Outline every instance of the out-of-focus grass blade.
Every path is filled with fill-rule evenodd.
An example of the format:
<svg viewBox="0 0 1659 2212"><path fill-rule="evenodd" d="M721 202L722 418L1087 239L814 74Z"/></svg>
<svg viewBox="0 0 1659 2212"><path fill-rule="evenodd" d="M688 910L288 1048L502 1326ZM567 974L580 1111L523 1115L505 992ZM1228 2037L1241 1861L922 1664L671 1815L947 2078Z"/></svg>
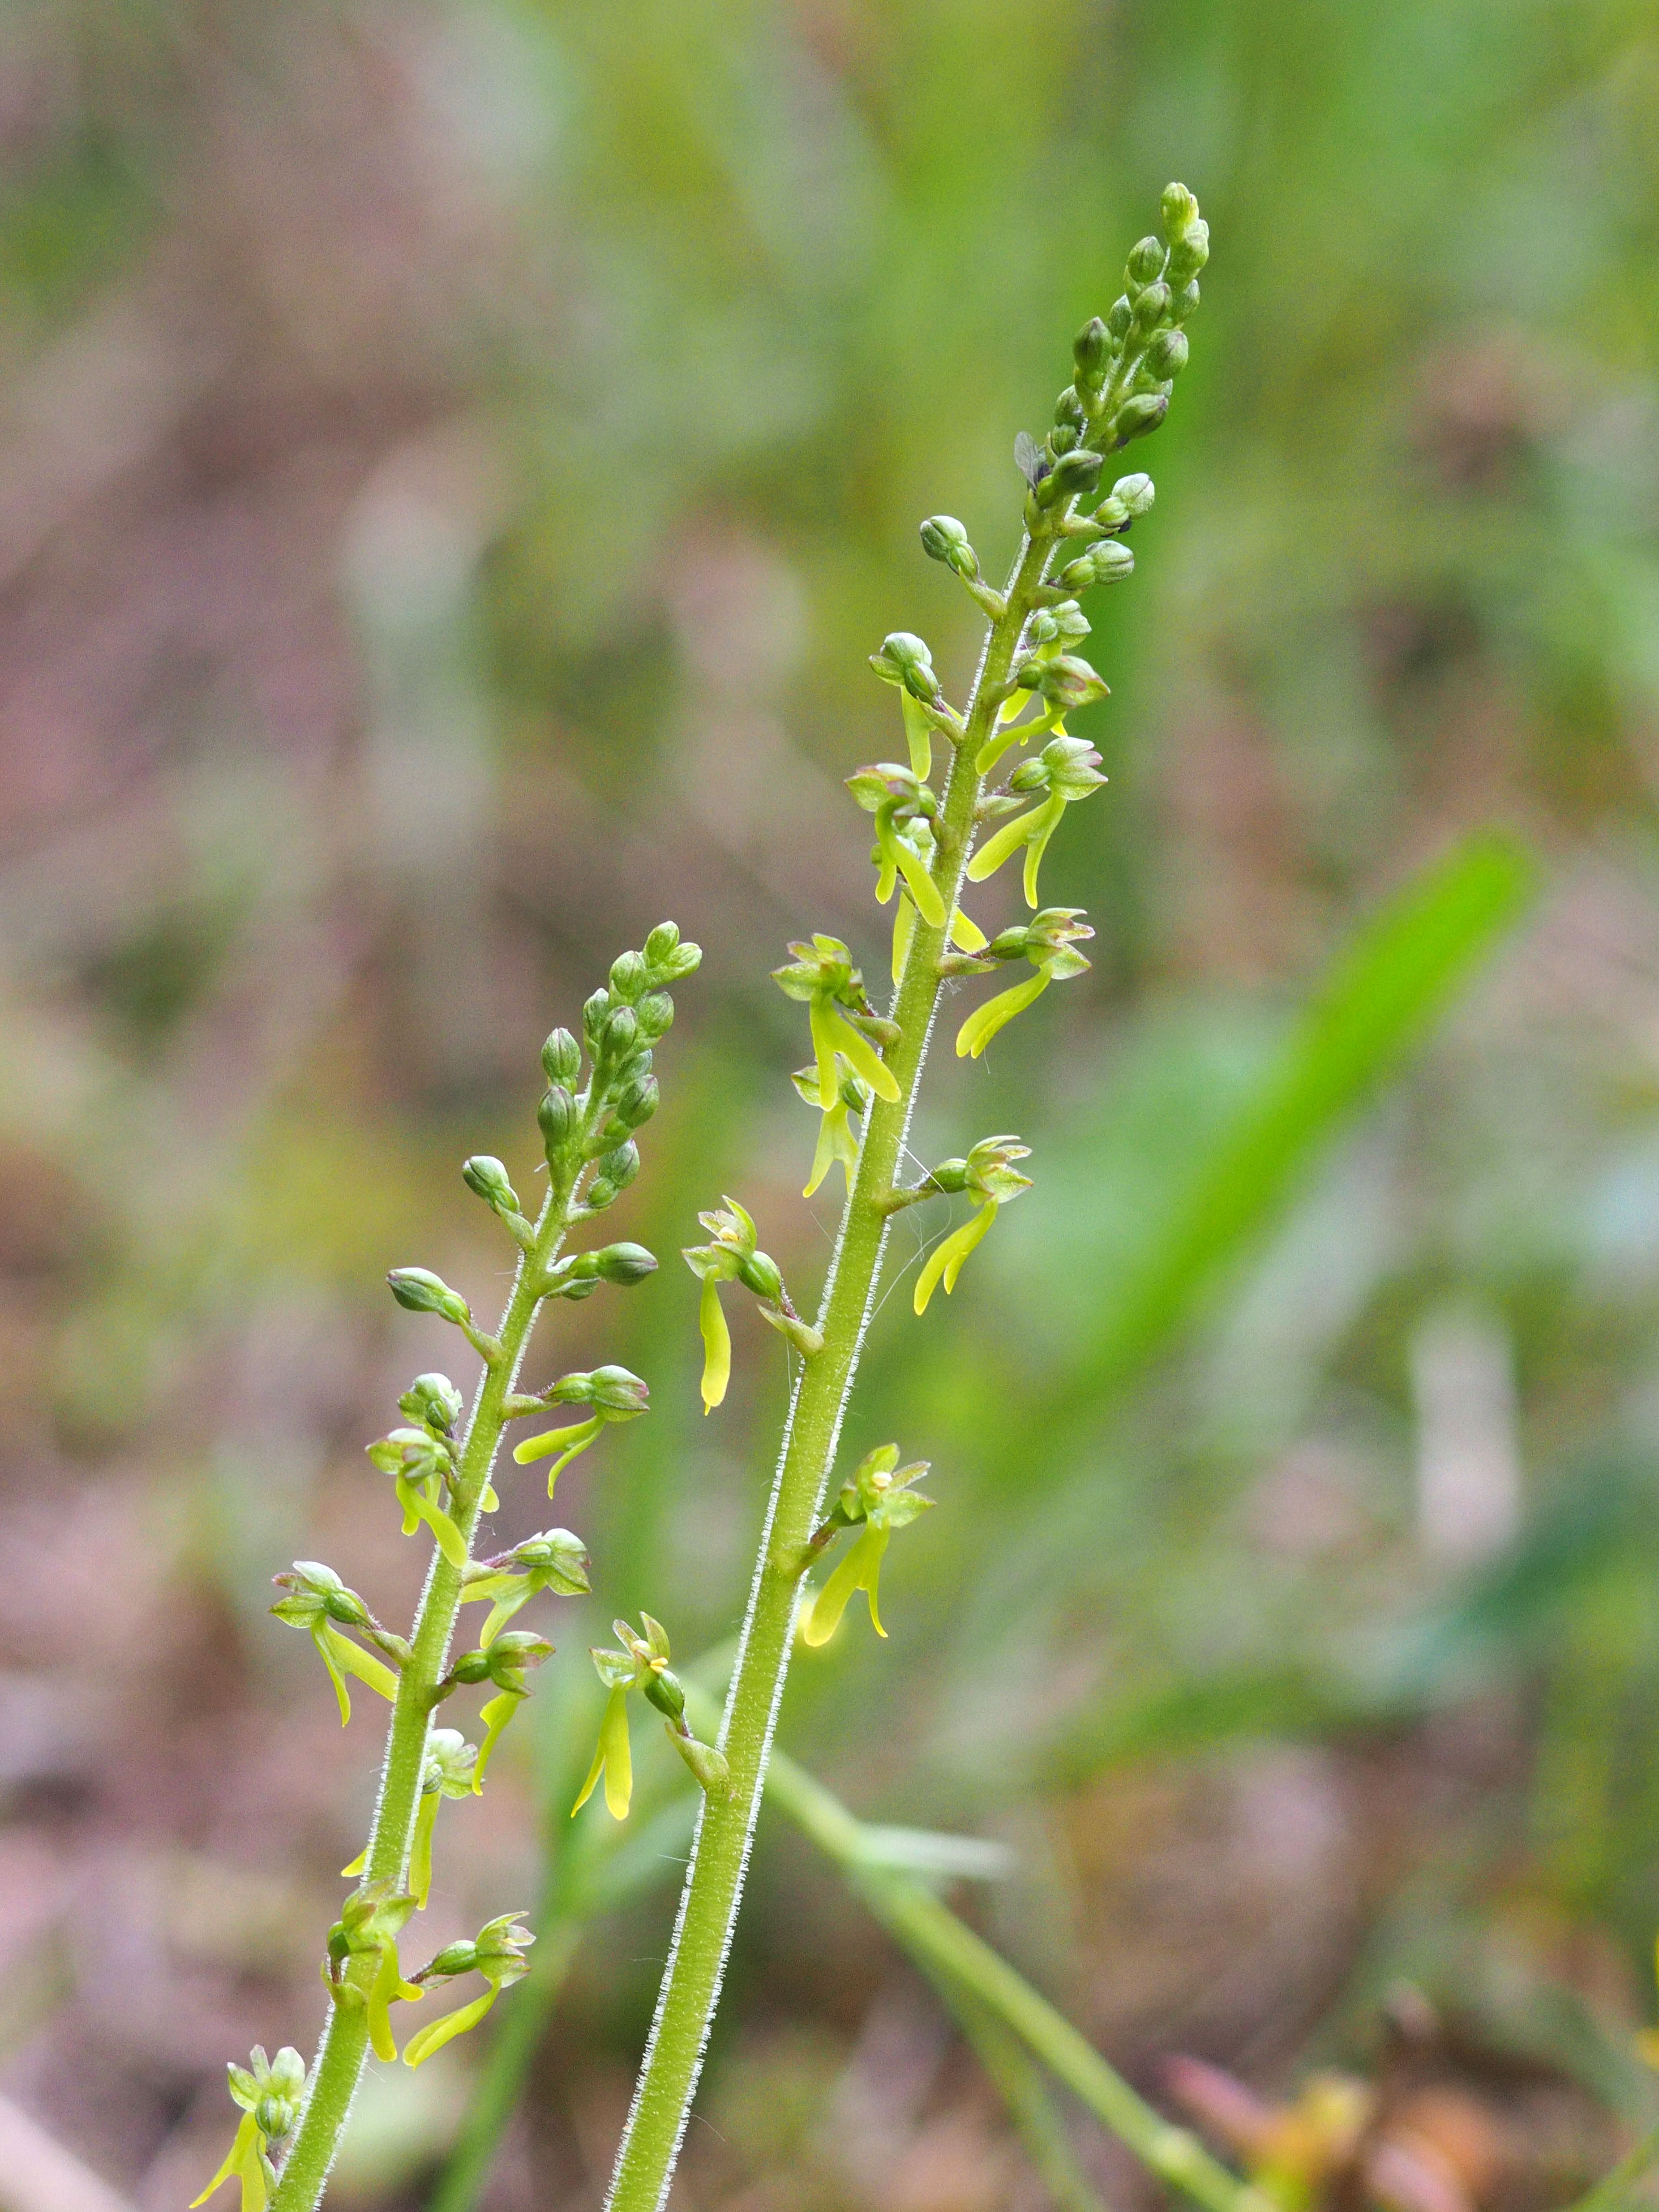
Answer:
<svg viewBox="0 0 1659 2212"><path fill-rule="evenodd" d="M1091 1358L1068 1379L1066 1411L1079 1411L1134 1376L1186 1319L1224 1266L1278 1214L1318 1151L1419 1041L1474 968L1524 911L1536 887L1536 869L1528 854L1508 837L1485 834L1465 842L1401 892L1371 921L1310 1004L1254 1097L1195 1172L1162 1233L1128 1268L1109 1308Z"/></svg>

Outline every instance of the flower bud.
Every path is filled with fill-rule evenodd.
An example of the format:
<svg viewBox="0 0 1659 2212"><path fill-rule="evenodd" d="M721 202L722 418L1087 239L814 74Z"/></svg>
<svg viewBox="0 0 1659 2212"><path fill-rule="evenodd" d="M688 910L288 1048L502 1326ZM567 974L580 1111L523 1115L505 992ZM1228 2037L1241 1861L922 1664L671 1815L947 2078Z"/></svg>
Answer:
<svg viewBox="0 0 1659 2212"><path fill-rule="evenodd" d="M1114 303L1106 318L1106 325L1109 336L1115 345L1121 343L1129 330L1133 315L1132 302L1127 295L1121 295Z"/></svg>
<svg viewBox="0 0 1659 2212"><path fill-rule="evenodd" d="M1037 690L1052 703L1069 712L1107 696L1109 687L1089 663L1077 656L1064 653L1047 661L1029 661L1015 672L1015 679L1023 689Z"/></svg>
<svg viewBox="0 0 1659 2212"><path fill-rule="evenodd" d="M1129 548L1114 540L1106 540L1091 548L1088 553L1066 566L1060 573L1057 580L1066 591L1079 591L1093 584L1105 584L1122 580L1133 571L1134 556Z"/></svg>
<svg viewBox="0 0 1659 2212"><path fill-rule="evenodd" d="M599 1035L599 1049L605 1058L613 1062L624 1061L639 1046L639 1027L637 1017L630 1006L617 1006L607 1018Z"/></svg>
<svg viewBox="0 0 1659 2212"><path fill-rule="evenodd" d="M1112 487L1111 498L1121 504L1131 518L1136 518L1150 510L1155 501L1155 489L1152 479L1144 473L1134 473L1118 479Z"/></svg>
<svg viewBox="0 0 1659 2212"><path fill-rule="evenodd" d="M1120 447L1157 428L1169 410L1168 396L1161 393L1146 393L1129 398L1113 418L1110 433L1113 444Z"/></svg>
<svg viewBox="0 0 1659 2212"><path fill-rule="evenodd" d="M1125 270L1126 288L1133 295L1154 282L1162 275L1166 256L1164 245L1158 237L1149 235L1138 241L1128 255Z"/></svg>
<svg viewBox="0 0 1659 2212"><path fill-rule="evenodd" d="M647 994L641 1000L635 1010L641 1038L653 1041L661 1036L672 1027L674 1018L674 1002L666 992L656 991Z"/></svg>
<svg viewBox="0 0 1659 2212"><path fill-rule="evenodd" d="M626 1006L633 1006L643 994L647 987L647 970L645 957L641 952L629 951L620 955L611 966L609 977L610 989L613 997Z"/></svg>
<svg viewBox="0 0 1659 2212"><path fill-rule="evenodd" d="M422 1422L443 1435L449 1435L464 1411L463 1395L446 1376L430 1372L417 1376L409 1390L398 1400L399 1408L410 1419Z"/></svg>
<svg viewBox="0 0 1659 2212"><path fill-rule="evenodd" d="M1183 369L1188 358L1189 343L1183 331L1176 327L1163 331L1155 337L1145 357L1145 368L1158 382L1172 379Z"/></svg>
<svg viewBox="0 0 1659 2212"><path fill-rule="evenodd" d="M1185 323L1200 303L1200 286L1194 277L1181 286L1173 293L1170 312L1170 319L1176 324Z"/></svg>
<svg viewBox="0 0 1659 2212"><path fill-rule="evenodd" d="M550 1158L562 1149L569 1139L576 1123L576 1108L569 1091L556 1083L544 1096L538 1108L537 1118Z"/></svg>
<svg viewBox="0 0 1659 2212"><path fill-rule="evenodd" d="M280 2095L266 2094L253 2109L256 2124L265 2137L271 2140L281 2140L291 2131L297 2118L297 2106Z"/></svg>
<svg viewBox="0 0 1659 2212"><path fill-rule="evenodd" d="M978 562L963 525L952 516L937 515L925 520L919 528L923 549L929 557L951 568L961 576L971 578L978 574Z"/></svg>
<svg viewBox="0 0 1659 2212"><path fill-rule="evenodd" d="M550 1035L541 1049L541 1060L548 1083L570 1086L575 1083L580 1072L580 1050L576 1040L568 1030L557 1027Z"/></svg>
<svg viewBox="0 0 1659 2212"><path fill-rule="evenodd" d="M1102 380L1110 362L1113 349L1110 334L1105 322L1097 315L1083 326L1073 341L1073 355L1079 379L1087 384L1097 385Z"/></svg>
<svg viewBox="0 0 1659 2212"><path fill-rule="evenodd" d="M649 1389L642 1379L621 1365L607 1364L592 1371L587 1379L590 1385L589 1402L604 1410L627 1415L643 1413L648 1410ZM641 1248L616 1248L637 1250Z"/></svg>
<svg viewBox="0 0 1659 2212"><path fill-rule="evenodd" d="M657 1269L659 1264L654 1255L638 1243L619 1243L602 1249L592 1255L598 1278L615 1285L629 1285L642 1280Z"/></svg>
<svg viewBox="0 0 1659 2212"><path fill-rule="evenodd" d="M462 1175L466 1185L495 1211L518 1212L520 1209L519 1198L510 1182L502 1162L492 1156L474 1156L463 1164Z"/></svg>
<svg viewBox="0 0 1659 2212"><path fill-rule="evenodd" d="M612 1110L616 1121L627 1129L640 1127L654 1115L659 1103L659 1088L655 1077L648 1074L641 1079L635 1079L626 1085L615 1101Z"/></svg>
<svg viewBox="0 0 1659 2212"><path fill-rule="evenodd" d="M640 1156L636 1146L630 1141L603 1156L599 1163L599 1173L617 1191L626 1189L636 1177L640 1168Z"/></svg>
<svg viewBox="0 0 1659 2212"><path fill-rule="evenodd" d="M1075 429L1081 429L1087 422L1086 411L1074 384L1070 384L1057 397L1054 416L1055 425L1069 425Z"/></svg>
<svg viewBox="0 0 1659 2212"><path fill-rule="evenodd" d="M1209 234L1207 223L1200 220L1194 222L1188 232L1172 242L1169 258L1168 276L1172 284L1178 286L1196 276L1206 264L1209 255Z"/></svg>
<svg viewBox="0 0 1659 2212"><path fill-rule="evenodd" d="M884 680L903 687L915 698L934 703L941 698L941 688L933 668L930 650L923 639L908 633L892 633L884 641L879 653L871 656L870 665Z"/></svg>
<svg viewBox="0 0 1659 2212"><path fill-rule="evenodd" d="M648 972L648 989L659 989L694 972L701 963L702 951L695 943L682 940L678 926L669 921L654 927L647 939L644 953Z"/></svg>
<svg viewBox="0 0 1659 2212"><path fill-rule="evenodd" d="M1049 433L1047 446L1049 454L1056 459L1075 448L1080 441L1079 426L1069 422L1062 421L1057 422Z"/></svg>
<svg viewBox="0 0 1659 2212"><path fill-rule="evenodd" d="M1170 293L1168 286L1159 282L1148 285L1137 298L1133 313L1132 330L1133 336L1143 339L1158 328L1166 315L1170 303Z"/></svg>
<svg viewBox="0 0 1659 2212"><path fill-rule="evenodd" d="M1161 221L1165 234L1172 240L1186 234L1199 216L1199 204L1195 197L1183 183L1172 180L1164 189L1161 197Z"/></svg>
<svg viewBox="0 0 1659 2212"><path fill-rule="evenodd" d="M1074 495L1087 495L1097 484L1103 463L1102 456L1086 449L1076 449L1058 458L1053 469L1036 489L1036 496L1041 506L1050 507Z"/></svg>
<svg viewBox="0 0 1659 2212"><path fill-rule="evenodd" d="M433 1312L458 1325L471 1319L470 1309L465 1300L431 1272L419 1267L392 1269L386 1279L398 1304L413 1312Z"/></svg>
<svg viewBox="0 0 1659 2212"><path fill-rule="evenodd" d="M591 1042L598 1036L611 1011L611 1002L608 990L601 989L590 995L584 1004L582 1018L584 1036Z"/></svg>

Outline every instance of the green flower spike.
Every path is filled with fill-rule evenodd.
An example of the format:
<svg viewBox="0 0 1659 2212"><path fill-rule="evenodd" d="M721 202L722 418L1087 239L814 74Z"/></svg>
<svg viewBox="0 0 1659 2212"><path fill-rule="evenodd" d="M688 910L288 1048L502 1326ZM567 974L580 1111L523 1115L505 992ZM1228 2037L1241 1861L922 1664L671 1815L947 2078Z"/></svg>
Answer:
<svg viewBox="0 0 1659 2212"><path fill-rule="evenodd" d="M494 1601L479 1638L480 1648L488 1651L500 1631L532 1596L549 1588L557 1595L584 1595L591 1591L586 1547L569 1530L556 1528L523 1540L511 1550L489 1560L469 1563L460 1603Z"/></svg>
<svg viewBox="0 0 1659 2212"><path fill-rule="evenodd" d="M522 1923L523 1914L514 1911L487 1923L473 1942L450 1945L416 1974L416 1981L447 1980L474 1971L483 1975L489 1984L484 1996L428 2022L411 2039L404 2053L404 2064L414 2069L459 2036L477 2025L489 2010L503 1990L524 1978L530 1969L523 1954L536 1938Z"/></svg>
<svg viewBox="0 0 1659 2212"><path fill-rule="evenodd" d="M557 1455L548 1477L548 1495L551 1498L558 1475L569 1462L597 1438L608 1424L629 1420L648 1411L649 1388L641 1378L619 1365L607 1365L592 1371L567 1375L544 1393L544 1402L589 1405L594 1408L590 1419L565 1428L546 1431L516 1444L512 1455L521 1465L552 1455Z"/></svg>
<svg viewBox="0 0 1659 2212"><path fill-rule="evenodd" d="M291 2046L281 2047L274 2060L269 2060L262 2045L252 2050L250 2069L228 2065L228 2094L244 2114L229 2153L206 2187L191 2204L194 2212L228 2179L240 2180L241 2212L264 2212L276 2178L269 2149L289 2136L298 2120L307 2072L301 2054Z"/></svg>
<svg viewBox="0 0 1659 2212"><path fill-rule="evenodd" d="M368 1636L400 1664L407 1656L407 1646L377 1623L359 1595L347 1588L334 1571L319 1562L295 1561L292 1571L277 1575L272 1581L287 1594L269 1610L289 1626L306 1629L311 1635L336 1691L343 1727L349 1723L351 1709L345 1676L352 1674L387 1701L395 1701L398 1682L395 1672L341 1632L347 1626Z"/></svg>
<svg viewBox="0 0 1659 2212"><path fill-rule="evenodd" d="M969 1219L936 1245L917 1281L913 1301L915 1313L922 1315L940 1282L948 1296L953 1290L964 1261L988 1232L1002 1205L1011 1202L1031 1187L1031 1178L1016 1171L1012 1162L1029 1157L1030 1150L1010 1134L981 1139L966 1158L943 1162L927 1180L935 1188L948 1192L965 1192L973 1200L975 1210Z"/></svg>
<svg viewBox="0 0 1659 2212"><path fill-rule="evenodd" d="M459 1687L491 1682L500 1693L483 1705L479 1714L487 1731L477 1753L471 1784L473 1794L480 1794L494 1749L510 1720L529 1692L523 1676L526 1669L542 1665L556 1649L549 1640L526 1632L509 1631L498 1634L488 1650L478 1648L459 1655L432 1694L434 1705Z"/></svg>
<svg viewBox="0 0 1659 2212"><path fill-rule="evenodd" d="M732 1353L730 1333L719 1297L719 1284L737 1279L760 1299L762 1316L809 1358L823 1347L820 1333L802 1321L788 1297L775 1261L757 1249L756 1224L742 1206L728 1195L722 1208L700 1213L699 1220L714 1239L708 1247L683 1248L682 1257L702 1285L699 1321L706 1352L701 1389L706 1413L722 1402L729 1382Z"/></svg>
<svg viewBox="0 0 1659 2212"><path fill-rule="evenodd" d="M803 1642L814 1648L828 1642L834 1634L855 1590L866 1594L872 1626L879 1637L887 1635L878 1613L880 1565L892 1532L908 1524L936 1502L911 1486L928 1472L929 1462L919 1462L898 1468L899 1446L890 1443L871 1452L842 1487L831 1512L812 1539L808 1552L816 1552L845 1528L857 1527L861 1530L855 1542L805 1609L800 1620Z"/></svg>
<svg viewBox="0 0 1659 2212"><path fill-rule="evenodd" d="M835 1062L838 1052L857 1076L878 1097L896 1103L900 1095L897 1082L875 1050L866 1030L891 1041L896 1034L875 1015L848 947L834 937L816 933L810 942L793 941L788 948L796 959L772 974L785 994L806 1003L819 1076L821 1109L827 1111L834 1103L838 1080ZM861 1030L846 1017L850 1011L865 1024Z"/></svg>
<svg viewBox="0 0 1659 2212"><path fill-rule="evenodd" d="M943 928L946 916L943 899L913 844L896 834L896 825L935 817L938 809L937 797L908 766L891 763L880 763L860 769L845 781L859 805L875 817L878 867L877 899L884 905L892 896L901 873L917 910L930 927Z"/></svg>
<svg viewBox="0 0 1659 2212"><path fill-rule="evenodd" d="M432 1881L432 1856L436 1814L442 1798L459 1799L473 1793L477 1752L458 1730L434 1728L428 1735L425 1764L410 1850L409 1881L417 1911L427 1908Z"/></svg>
<svg viewBox="0 0 1659 2212"><path fill-rule="evenodd" d="M410 1893L395 1891L389 1879L362 1885L345 1900L340 1918L331 1930L322 1973L332 2001L339 2008L366 2011L370 2044L376 2056L389 2062L398 2055L388 2010L393 2002L418 2002L424 1991L404 1979L398 1961L398 1939L416 1905Z"/></svg>
<svg viewBox="0 0 1659 2212"><path fill-rule="evenodd" d="M1039 805L1002 826L969 860L966 872L970 881L984 881L1023 847L1025 850L1024 888L1027 906L1036 908L1038 870L1049 840L1068 805L1086 797L1108 780L1097 772L1100 756L1085 740L1061 735L1052 738L1037 757L1021 763L1008 781L1010 793L1044 794Z"/></svg>
<svg viewBox="0 0 1659 2212"><path fill-rule="evenodd" d="M572 1811L572 1818L582 1808L603 1776L607 1810L619 1821L627 1817L631 1800L632 1765L626 1703L629 1691L638 1688L665 1718L665 1733L708 1795L723 1795L729 1784L729 1769L722 1754L694 1737L684 1720L684 1692L678 1679L669 1670L670 1641L660 1623L641 1612L642 1638L620 1619L612 1626L624 1649L592 1648L591 1655L600 1679L609 1692L594 1758Z"/></svg>
<svg viewBox="0 0 1659 2212"><path fill-rule="evenodd" d="M1029 958L1036 971L1031 978L999 994L967 1017L955 1042L957 1055L979 1057L994 1036L1054 981L1068 979L1088 970L1090 961L1073 948L1077 941L1090 939L1095 933L1080 921L1082 909L1051 908L1040 911L1024 928L1012 927L1000 933L987 947L988 957L1000 961Z"/></svg>

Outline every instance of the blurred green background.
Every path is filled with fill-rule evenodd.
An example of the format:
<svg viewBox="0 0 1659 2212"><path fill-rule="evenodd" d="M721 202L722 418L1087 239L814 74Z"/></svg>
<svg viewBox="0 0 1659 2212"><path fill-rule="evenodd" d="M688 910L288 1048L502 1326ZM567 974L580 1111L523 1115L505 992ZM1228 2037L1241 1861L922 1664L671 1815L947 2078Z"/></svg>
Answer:
<svg viewBox="0 0 1659 2212"><path fill-rule="evenodd" d="M317 2032L316 1957L371 1797L378 1717L342 1731L309 1649L265 1616L273 1571L318 1556L398 1620L421 1569L362 1451L416 1368L456 1363L453 1337L391 1306L386 1267L427 1263L492 1308L507 1255L455 1170L477 1149L533 1177L538 1042L665 914L707 950L665 1048L642 1178L611 1218L665 1257L651 1283L553 1317L531 1379L613 1358L649 1379L656 1409L578 1462L559 1498L597 1563L489 1798L443 1814L434 1945L537 1894L541 1804L555 1835L599 1698L582 1647L642 1601L690 1656L734 1627L787 1381L781 1344L744 1314L727 1406L700 1418L695 1285L673 1254L730 1189L802 1296L816 1292L839 1188L799 1198L814 1132L788 1083L805 1028L766 978L790 936L830 929L881 978L886 946L845 773L899 749L896 712L864 659L889 629L920 629L958 694L977 650L975 611L915 541L922 514L958 514L994 574L1018 542L1014 433L1044 428L1078 324L1105 307L1170 176L1198 191L1215 245L1170 425L1133 456L1158 483L1132 582L1089 607L1112 697L1080 719L1112 781L1056 840L1044 894L1091 908L1097 962L974 1065L938 1057L915 1141L924 1161L1009 1128L1034 1146L1036 1186L920 1324L903 1276L945 1209L904 1216L847 1443L929 1457L940 1505L891 1553L881 1644L858 1621L796 1668L780 1740L864 1814L1001 1839L1015 1869L963 1906L1152 2095L1186 2053L1283 2102L1319 2068L1376 2078L1411 1986L1419 2117L1452 2211L1567 2203L1654 2112L1632 2037L1652 2014L1659 1822L1659 9L1649 0L805 0L794 6L12 0L0 23L0 2088L147 2212L193 2196L224 2148L223 2061ZM679 2203L751 2212L991 2212L1046 2202L993 2095L924 1988L804 1844L768 1819ZM667 1936L673 1844L652 1885L584 1943L495 2169L489 2212L598 2204ZM377 2071L361 2104L337 2199L381 2212L424 2205L483 2053L463 2042L418 2076ZM1114 2208L1157 2201L1123 2154L1072 2113L1080 2159ZM502 1506L509 1540L546 1518L526 1480Z"/></svg>

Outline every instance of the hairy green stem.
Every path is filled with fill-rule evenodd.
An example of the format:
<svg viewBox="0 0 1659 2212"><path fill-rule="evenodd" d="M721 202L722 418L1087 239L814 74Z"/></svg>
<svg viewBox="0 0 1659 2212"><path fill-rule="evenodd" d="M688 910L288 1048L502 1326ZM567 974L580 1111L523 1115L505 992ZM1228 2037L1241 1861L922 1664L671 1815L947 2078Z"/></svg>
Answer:
<svg viewBox="0 0 1659 2212"><path fill-rule="evenodd" d="M462 1574L434 1548L392 1711L362 1880L404 1883L423 1773L434 1694L446 1668L463 1588ZM570 1221L575 1179L567 1175L550 1182L530 1249L522 1253L498 1334L500 1355L486 1363L465 1437L455 1488L453 1518L470 1548L501 1435L504 1402L514 1388L540 1303L547 1269L558 1253ZM331 2004L301 2119L271 2201L271 2212L315 2212L346 2125L369 2047L366 2009Z"/></svg>
<svg viewBox="0 0 1659 2212"><path fill-rule="evenodd" d="M896 1102L875 1101L867 1120L817 1316L823 1348L803 1363L793 1395L719 1741L730 1765L731 1796L706 1802L698 1825L656 2013L607 2200L608 2212L659 2212L668 2191L716 2008L794 1633L802 1581L793 1566L816 1522L875 1298L890 1221L887 1204L908 1130L939 997L946 932L918 920L891 1006L901 1035L884 1056L901 1092ZM960 741L955 745L937 825L934 877L948 918L959 895L982 782L973 764L1002 699L1016 647L1043 574L1060 518L1057 511L1021 547L1002 614L989 629Z"/></svg>

